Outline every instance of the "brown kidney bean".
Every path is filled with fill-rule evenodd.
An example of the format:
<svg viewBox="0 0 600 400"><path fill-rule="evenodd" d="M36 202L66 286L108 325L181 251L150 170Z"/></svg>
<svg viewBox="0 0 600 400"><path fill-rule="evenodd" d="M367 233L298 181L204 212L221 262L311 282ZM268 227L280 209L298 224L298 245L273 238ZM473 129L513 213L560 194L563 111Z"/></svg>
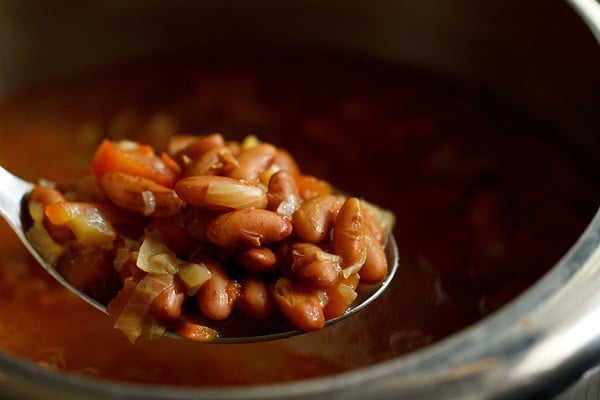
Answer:
<svg viewBox="0 0 600 400"><path fill-rule="evenodd" d="M235 168L239 165L238 161L227 147L223 146L224 147L216 147L209 150L202 154L185 169L184 177L202 175L216 175L220 174L224 171Z"/></svg>
<svg viewBox="0 0 600 400"><path fill-rule="evenodd" d="M240 296L236 304L236 306L241 312L245 316L252 319L265 319L273 315L275 308L275 303L271 293L267 284L262 277L255 275L251 275L242 279L240 285L241 285Z"/></svg>
<svg viewBox="0 0 600 400"><path fill-rule="evenodd" d="M293 157L289 152L285 150L280 148L277 152L272 163L277 166L280 170L285 171L295 176L300 174L300 169L296 161Z"/></svg>
<svg viewBox="0 0 600 400"><path fill-rule="evenodd" d="M384 249L375 236L370 231L366 230L365 233L364 238L366 246L366 258L364 263L359 272L361 283L370 284L375 284L381 282L386 276L388 269L387 258Z"/></svg>
<svg viewBox="0 0 600 400"><path fill-rule="evenodd" d="M332 237L332 251L341 257L341 267L344 269L352 266L356 268L360 268L360 261L364 262L366 255L366 246L364 236L363 217L360 199L354 197L347 200L340 209L334 223Z"/></svg>
<svg viewBox="0 0 600 400"><path fill-rule="evenodd" d="M150 312L158 321L162 322L171 321L179 319L182 313L182 307L185 300L186 299L185 286L178 278L175 278L172 285L169 286L160 293L151 304Z"/></svg>
<svg viewBox="0 0 600 400"><path fill-rule="evenodd" d="M326 319L329 319L338 317L345 313L348 308L357 297L356 289L359 282L359 277L357 273L353 273L347 279L342 276L332 285L326 289L326 293L328 300L327 304L324 307L324 314Z"/></svg>
<svg viewBox="0 0 600 400"><path fill-rule="evenodd" d="M272 211L259 209L243 209L222 214L210 221L207 227L207 239L212 243L218 246L226 248L237 248L244 245L249 246L260 246L263 244L278 242L288 237L292 232L292 224L288 219Z"/></svg>
<svg viewBox="0 0 600 400"><path fill-rule="evenodd" d="M180 212L184 204L174 191L143 177L131 175L120 172L107 172L102 175L99 180L99 184L113 203L121 207L139 214L156 217L164 217L176 215Z"/></svg>
<svg viewBox="0 0 600 400"><path fill-rule="evenodd" d="M296 233L303 241L314 243L318 243L325 240L328 236L340 209L343 203L339 197L328 194L314 197L304 201L298 209L294 213L292 217L293 226Z"/></svg>
<svg viewBox="0 0 600 400"><path fill-rule="evenodd" d="M327 253L317 246L310 243L297 243L292 246L292 263L290 269L294 276L306 286L313 289L325 289L330 286L337 280L340 273L339 257Z"/></svg>
<svg viewBox="0 0 600 400"><path fill-rule="evenodd" d="M262 273L272 271L277 268L277 258L274 252L267 247L262 246L260 247L251 247L243 250L238 253L237 258L238 262L244 267L250 271L258 273Z"/></svg>
<svg viewBox="0 0 600 400"><path fill-rule="evenodd" d="M267 195L263 190L254 184L223 176L192 176L181 180L175 184L175 191L180 198L187 203L194 206L216 211L228 211L239 209L252 207L261 209L267 207Z"/></svg>
<svg viewBox="0 0 600 400"><path fill-rule="evenodd" d="M267 195L268 199L268 210L276 211L281 203L293 196L299 197L299 194L295 179L292 173L282 170L273 175L269 181L268 191Z"/></svg>
<svg viewBox="0 0 600 400"><path fill-rule="evenodd" d="M241 152L238 156L238 160L239 164L237 168L233 168L232 170L227 172L227 176L232 178L254 182L259 181L261 175L272 163L277 152L277 148L270 144L266 143L262 143Z"/></svg>
<svg viewBox="0 0 600 400"><path fill-rule="evenodd" d="M380 244L384 243L386 232L385 227L378 217L375 212L366 207L362 206L363 216L363 221L365 228L372 233L378 242Z"/></svg>
<svg viewBox="0 0 600 400"><path fill-rule="evenodd" d="M323 292L320 292L300 287L288 278L279 278L272 290L275 301L279 309L283 314L293 325L302 330L307 331L311 331L321 329L324 325L325 319L323 309Z"/></svg>
<svg viewBox="0 0 600 400"><path fill-rule="evenodd" d="M167 147L169 154L179 161L184 156L194 160L211 149L224 147L225 143L223 136L219 133L216 133L203 136L194 136L191 138L187 135L179 135L170 139Z"/></svg>
<svg viewBox="0 0 600 400"><path fill-rule="evenodd" d="M182 215L178 215L173 217L157 218L153 219L146 224L145 231L146 235L157 237L164 243L177 255L182 255L186 253L190 246L190 237L186 228L184 219Z"/></svg>
<svg viewBox="0 0 600 400"><path fill-rule="evenodd" d="M240 291L239 283L237 281L230 279L223 265L217 259L206 256L201 258L201 262L203 262L211 273L211 278L201 286L196 295L196 301L198 307L206 317L215 320L223 320L229 317L233 311L236 301L239 297Z"/></svg>
<svg viewBox="0 0 600 400"><path fill-rule="evenodd" d="M204 243L208 242L206 234L206 228L209 222L217 216L217 212L194 207L190 207L185 210L184 219L184 224L189 235L195 242Z"/></svg>

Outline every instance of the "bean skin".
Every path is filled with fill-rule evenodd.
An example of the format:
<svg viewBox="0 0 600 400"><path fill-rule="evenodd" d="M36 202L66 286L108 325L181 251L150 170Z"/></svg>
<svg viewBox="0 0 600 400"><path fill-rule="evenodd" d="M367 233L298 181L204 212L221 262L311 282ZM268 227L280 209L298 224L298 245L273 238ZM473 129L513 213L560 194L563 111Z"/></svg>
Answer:
<svg viewBox="0 0 600 400"><path fill-rule="evenodd" d="M175 191L180 198L187 203L193 206L215 211L231 211L236 209L253 207L264 209L267 205L267 195L261 188L250 183L227 177L221 176L191 176L183 179L176 183L175 187ZM224 194L215 193L211 194L211 187L214 188Z"/></svg>
<svg viewBox="0 0 600 400"><path fill-rule="evenodd" d="M362 207L363 213L363 222L366 230L369 230L375 237L380 244L384 243L386 232L384 226L374 212L370 210L366 207Z"/></svg>
<svg viewBox="0 0 600 400"><path fill-rule="evenodd" d="M186 297L185 291L185 287L179 279L174 279L173 284L169 286L158 295L151 304L151 308L150 310L153 316L158 320L163 322L176 320L181 317L182 307Z"/></svg>
<svg viewBox="0 0 600 400"><path fill-rule="evenodd" d="M185 177L203 175L219 175L223 170L227 170L238 166L238 161L227 147L223 146L224 147L216 147L209 150L201 155L188 166L185 170Z"/></svg>
<svg viewBox="0 0 600 400"><path fill-rule="evenodd" d="M292 217L293 225L296 234L304 241L311 243L318 243L325 240L328 236L340 209L342 202L339 197L327 194L314 197L303 202L301 206L295 211Z"/></svg>
<svg viewBox="0 0 600 400"><path fill-rule="evenodd" d="M221 263L216 259L211 257L203 257L202 261L207 267L212 274L210 279L202 285L196 295L196 301L198 307L206 317L215 320L223 320L229 317L233 311L236 301L239 297L240 291L239 283L229 278L225 269Z"/></svg>
<svg viewBox="0 0 600 400"><path fill-rule="evenodd" d="M239 167L233 169L226 174L232 178L254 182L259 181L261 174L272 164L278 149L270 144L263 143L241 152L238 156Z"/></svg>
<svg viewBox="0 0 600 400"><path fill-rule="evenodd" d="M241 284L240 296L236 304L236 306L244 316L253 319L265 319L273 315L275 308L275 303L271 293L267 284L262 277L255 275L250 275L241 280L240 286Z"/></svg>
<svg viewBox="0 0 600 400"><path fill-rule="evenodd" d="M264 244L282 241L292 233L292 224L288 219L272 211L259 209L244 209L221 214L209 222L206 233L208 241L218 246L225 248L238 248L243 245L248 246L260 246Z"/></svg>
<svg viewBox="0 0 600 400"><path fill-rule="evenodd" d="M268 210L276 211L281 203L293 196L299 197L299 191L294 177L292 173L282 170L273 175L269 181L268 194L267 192L268 202Z"/></svg>
<svg viewBox="0 0 600 400"><path fill-rule="evenodd" d="M292 255L293 261L290 269L294 276L306 286L313 289L325 289L331 286L337 280L340 273L340 267L337 261L338 257L333 256L326 253L316 245L308 243L297 243L292 246Z"/></svg>
<svg viewBox="0 0 600 400"><path fill-rule="evenodd" d="M357 273L355 273L346 278L340 275L340 278L332 285L326 289L326 293L328 300L327 304L324 307L324 314L326 319L329 319L338 317L345 313L348 308L357 297L356 289L359 283L359 277Z"/></svg>
<svg viewBox="0 0 600 400"><path fill-rule="evenodd" d="M106 172L99 178L99 184L106 194L114 204L126 209L142 215L156 217L164 217L177 215L181 210L184 204L174 191L143 177L131 175L120 172Z"/></svg>
<svg viewBox="0 0 600 400"><path fill-rule="evenodd" d="M300 169L296 161L293 157L289 152L285 150L280 148L277 152L274 158L273 162L280 170L285 171L295 176L300 174Z"/></svg>
<svg viewBox="0 0 600 400"><path fill-rule="evenodd" d="M237 258L238 261L242 266L250 271L258 273L270 272L277 268L277 258L274 252L266 247L263 246L259 247L251 247L243 250L238 253Z"/></svg>
<svg viewBox="0 0 600 400"><path fill-rule="evenodd" d="M320 329L324 326L325 319L323 308L323 302L318 292L313 290L308 290L297 285L292 281L286 278L279 278L272 291L277 306L284 315L293 325L302 330L307 331L312 331Z"/></svg>
<svg viewBox="0 0 600 400"><path fill-rule="evenodd" d="M169 153L177 160L181 160L182 157L185 156L193 160L195 160L203 154L211 149L224 147L225 143L223 136L219 133L215 133L199 137L197 136L191 138L185 134L173 137L168 144Z"/></svg>
<svg viewBox="0 0 600 400"><path fill-rule="evenodd" d="M366 260L359 272L361 283L370 284L375 284L381 282L386 276L388 269L387 258L384 250L380 243L377 239L376 236L369 231L365 231L365 235L364 237L366 245Z"/></svg>
<svg viewBox="0 0 600 400"><path fill-rule="evenodd" d="M341 267L346 268L351 266L355 266L366 258L366 246L364 236L363 217L360 200L357 198L349 198L342 206L334 223L332 238L332 251L341 257Z"/></svg>

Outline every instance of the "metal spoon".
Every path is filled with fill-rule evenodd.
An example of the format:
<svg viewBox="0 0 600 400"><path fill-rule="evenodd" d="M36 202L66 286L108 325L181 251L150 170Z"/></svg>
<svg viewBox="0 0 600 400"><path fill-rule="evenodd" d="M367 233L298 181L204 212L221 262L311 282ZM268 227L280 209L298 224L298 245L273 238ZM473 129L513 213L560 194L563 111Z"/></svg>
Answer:
<svg viewBox="0 0 600 400"><path fill-rule="evenodd" d="M45 270L55 279L82 299L100 311L107 313L106 306L100 303L74 287L56 270L54 265L45 260L28 240L25 234L22 219L22 206L25 196L33 189L34 185L15 176L0 166L0 214L7 222L27 249ZM252 326L246 323L235 323L235 320L216 324L220 335L210 343L244 343L271 340L294 336L305 332L286 325L274 325L268 328ZM388 274L382 283L375 285L362 286L357 298L343 315L326 321L325 326L331 325L351 316L364 308L376 299L387 287L393 278L398 268L398 251L396 241L392 234L388 234L385 249L388 265ZM172 332L166 332L165 336L183 338Z"/></svg>

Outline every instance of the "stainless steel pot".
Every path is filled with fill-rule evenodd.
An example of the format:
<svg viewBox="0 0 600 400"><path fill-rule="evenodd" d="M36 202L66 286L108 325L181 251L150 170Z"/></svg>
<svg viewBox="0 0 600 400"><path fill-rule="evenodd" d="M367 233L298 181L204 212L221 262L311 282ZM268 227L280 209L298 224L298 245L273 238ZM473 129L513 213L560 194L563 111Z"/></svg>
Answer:
<svg viewBox="0 0 600 400"><path fill-rule="evenodd" d="M297 45L346 50L369 57L423 67L437 73L484 86L529 112L552 119L569 133L569 140L596 173L600 172L600 160L593 152L599 147L600 113L600 49L593 35L600 39L600 5L594 0L509 2L505 1L386 0L372 3L357 1L206 1L200 2L147 0L91 2L63 1L50 3L9 1L0 3L0 95L33 83L153 53L233 45ZM148 399L294 399L411 398L517 398L554 395L578 379L586 371L600 361L600 213L565 256L532 288L494 315L438 343L411 354L340 375L298 382L237 388L178 389L110 383L43 370L31 364L0 353L0 394L5 398L105 399L109 398Z"/></svg>

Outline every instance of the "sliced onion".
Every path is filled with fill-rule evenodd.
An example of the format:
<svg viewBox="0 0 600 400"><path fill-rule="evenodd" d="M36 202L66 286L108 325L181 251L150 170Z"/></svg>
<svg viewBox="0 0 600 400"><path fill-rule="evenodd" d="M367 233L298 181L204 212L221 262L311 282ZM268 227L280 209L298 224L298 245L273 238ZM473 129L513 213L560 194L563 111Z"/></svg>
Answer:
<svg viewBox="0 0 600 400"><path fill-rule="evenodd" d="M155 328L150 329L154 324L148 318L151 305L155 298L168 287L173 284L173 275L167 274L159 274L149 273L135 286L128 300L115 322L114 327L120 330L124 333L131 343L134 343L142 334L146 330L154 333Z"/></svg>
<svg viewBox="0 0 600 400"><path fill-rule="evenodd" d="M253 207L262 208L266 208L267 199L263 190L257 186L242 182L237 183L232 183L228 181L214 180L208 184L206 192L205 201L210 204L228 207L234 209L241 209Z"/></svg>
<svg viewBox="0 0 600 400"><path fill-rule="evenodd" d="M242 141L240 145L241 151L245 151L257 146L262 143L261 142L260 140L257 136L253 135L247 135Z"/></svg>
<svg viewBox="0 0 600 400"><path fill-rule="evenodd" d="M366 246L361 250L361 256L359 260L355 263L342 269L342 274L345 280L353 274L359 272L359 271L365 263L367 255Z"/></svg>
<svg viewBox="0 0 600 400"><path fill-rule="evenodd" d="M299 196L294 195L290 195L280 203L276 211L278 213L287 217L291 218L293 213L299 208L302 202Z"/></svg>
<svg viewBox="0 0 600 400"><path fill-rule="evenodd" d="M159 274L163 273L170 274L175 274L178 270L178 259L173 254L166 244L151 235L147 235L140 247L136 264L142 270L146 272Z"/></svg>
<svg viewBox="0 0 600 400"><path fill-rule="evenodd" d="M34 221L33 225L24 233L29 242L44 260L52 264L56 263L66 248L53 240L41 221Z"/></svg>
<svg viewBox="0 0 600 400"><path fill-rule="evenodd" d="M211 278L212 274L208 269L205 264L185 263L185 265L180 266L179 270L177 274L183 282L186 288L186 291L189 296L195 295L203 284Z"/></svg>
<svg viewBox="0 0 600 400"><path fill-rule="evenodd" d="M142 192L141 193L144 204L144 209L143 213L146 217L156 211L156 199L154 194L150 191L147 190Z"/></svg>

